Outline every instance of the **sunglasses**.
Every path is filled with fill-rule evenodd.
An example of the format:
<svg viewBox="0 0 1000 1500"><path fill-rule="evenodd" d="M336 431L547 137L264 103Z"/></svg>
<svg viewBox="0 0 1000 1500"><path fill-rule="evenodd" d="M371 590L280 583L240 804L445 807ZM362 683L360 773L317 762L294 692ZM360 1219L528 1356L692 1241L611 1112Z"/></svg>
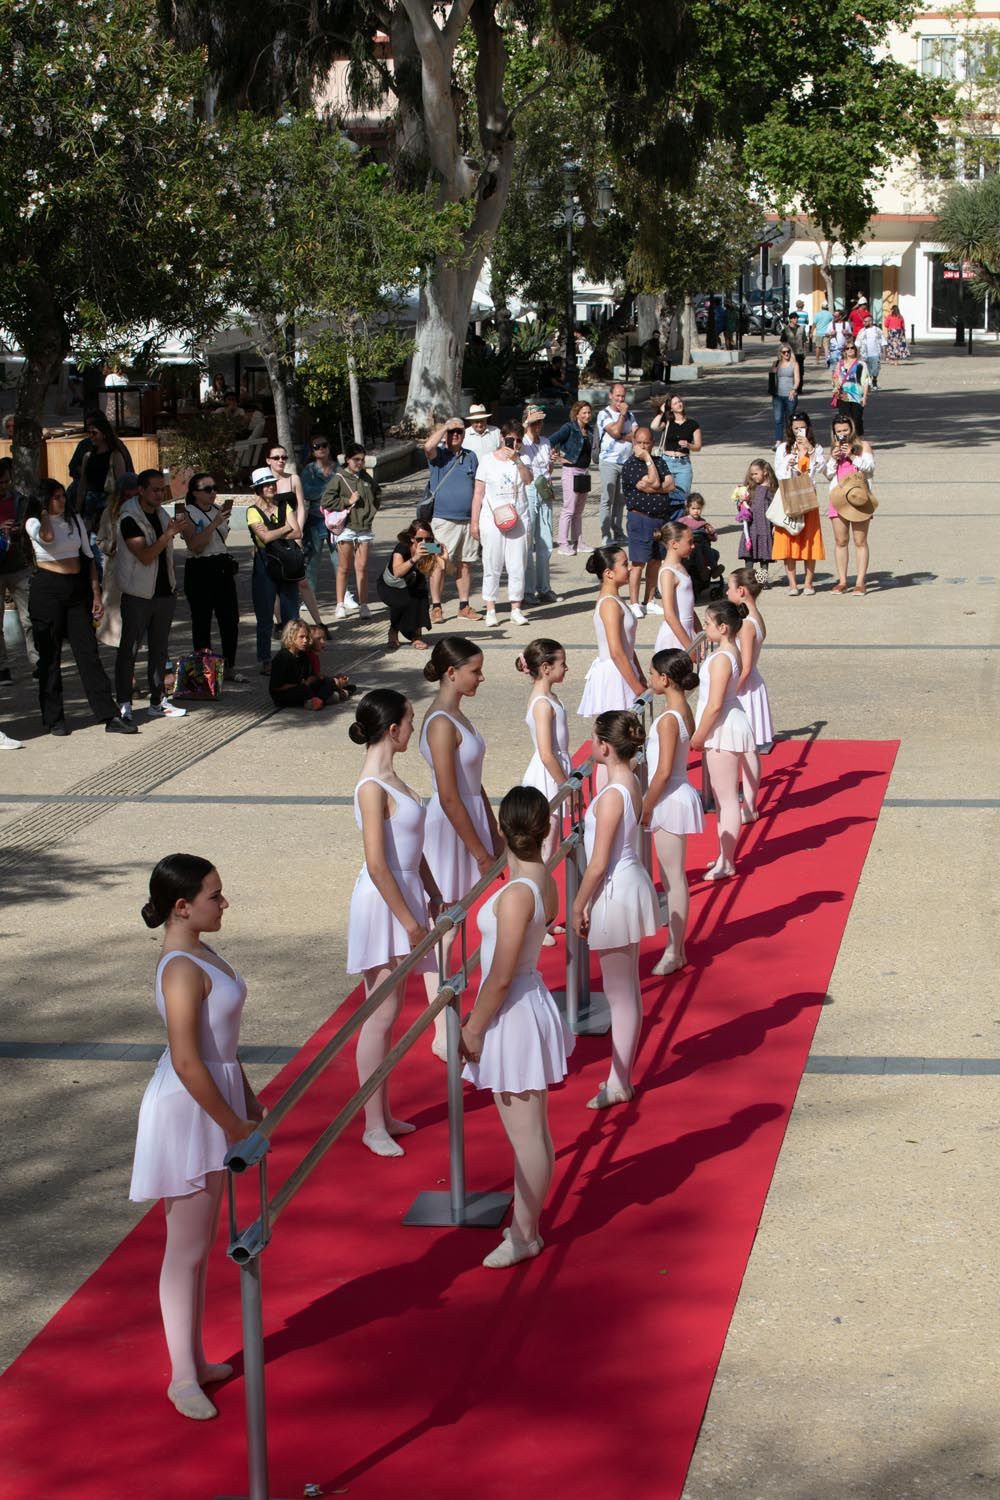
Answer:
<svg viewBox="0 0 1000 1500"><path fill-rule="evenodd" d="M312 450L314 452L329 451L329 444L314 444Z"/></svg>
<svg viewBox="0 0 1000 1500"><path fill-rule="evenodd" d="M283 452L281 453L272 453L269 457L269 461L287 460L288 454Z"/></svg>
<svg viewBox="0 0 1000 1500"><path fill-rule="evenodd" d="M198 487L195 491L195 493L211 493L213 494L217 492L217 487L213 484L208 486L204 486Z"/></svg>

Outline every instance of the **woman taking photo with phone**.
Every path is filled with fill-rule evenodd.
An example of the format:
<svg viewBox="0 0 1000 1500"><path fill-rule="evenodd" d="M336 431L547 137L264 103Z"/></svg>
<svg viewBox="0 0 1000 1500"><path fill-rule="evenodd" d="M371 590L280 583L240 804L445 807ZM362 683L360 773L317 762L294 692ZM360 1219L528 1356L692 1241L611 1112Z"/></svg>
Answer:
<svg viewBox="0 0 1000 1500"><path fill-rule="evenodd" d="M184 590L191 613L193 652L211 652L212 616L217 620L225 671L225 681L244 684L247 679L237 673L235 666L239 623L239 608L235 580L238 564L226 545L232 509L232 497L221 506L216 502L217 488L211 473L195 473L189 480L183 508L177 507L178 518L182 520L181 535L189 551L184 570Z"/></svg>
<svg viewBox="0 0 1000 1500"><path fill-rule="evenodd" d="M436 542L429 522L413 521L406 530L398 534L396 545L376 584L376 594L389 611L388 650L398 650L400 633L410 642L413 648L422 651L427 649L427 643L422 638L422 632L431 627L429 576L435 569L445 570L447 555L441 544Z"/></svg>

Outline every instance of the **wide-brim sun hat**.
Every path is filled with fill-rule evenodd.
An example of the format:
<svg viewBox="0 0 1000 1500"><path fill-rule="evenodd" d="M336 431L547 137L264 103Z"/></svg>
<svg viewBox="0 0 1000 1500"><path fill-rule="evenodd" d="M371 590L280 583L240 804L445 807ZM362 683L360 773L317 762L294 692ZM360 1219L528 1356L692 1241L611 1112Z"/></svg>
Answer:
<svg viewBox="0 0 1000 1500"><path fill-rule="evenodd" d="M269 466L263 466L253 470L251 476L251 486L255 489L271 483L277 483L276 477Z"/></svg>
<svg viewBox="0 0 1000 1500"><path fill-rule="evenodd" d="M493 415L488 411L486 407L481 404L473 404L469 409L468 416L468 420L472 421L488 419Z"/></svg>
<svg viewBox="0 0 1000 1500"><path fill-rule="evenodd" d="M863 474L849 475L841 482L830 488L830 501L842 520L861 523L871 520L878 506L878 500L871 491Z"/></svg>

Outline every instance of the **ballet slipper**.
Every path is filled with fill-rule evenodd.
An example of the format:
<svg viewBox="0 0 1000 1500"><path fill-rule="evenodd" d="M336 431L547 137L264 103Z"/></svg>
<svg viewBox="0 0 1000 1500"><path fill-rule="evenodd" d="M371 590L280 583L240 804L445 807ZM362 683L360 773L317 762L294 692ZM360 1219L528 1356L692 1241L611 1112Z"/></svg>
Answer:
<svg viewBox="0 0 1000 1500"><path fill-rule="evenodd" d="M666 976L686 966L687 962L685 955L676 956L668 948L651 971L654 976Z"/></svg>
<svg viewBox="0 0 1000 1500"><path fill-rule="evenodd" d="M545 1245L540 1235L527 1244L516 1238L508 1228L498 1246L483 1259L482 1264L487 1269L502 1269L509 1268L525 1260L537 1257Z"/></svg>
<svg viewBox="0 0 1000 1500"><path fill-rule="evenodd" d="M403 1150L384 1128L370 1130L366 1130L362 1137L363 1144L372 1152L378 1156L387 1158L404 1156L405 1154Z"/></svg>
<svg viewBox="0 0 1000 1500"><path fill-rule="evenodd" d="M202 1365L198 1371L198 1384L203 1386L207 1384L221 1382L230 1378L234 1374L233 1366L228 1363Z"/></svg>
<svg viewBox="0 0 1000 1500"><path fill-rule="evenodd" d="M448 1063L447 1043L443 1041L439 1043L435 1037L431 1044L431 1050L433 1055L443 1062Z"/></svg>
<svg viewBox="0 0 1000 1500"><path fill-rule="evenodd" d="M623 1089L610 1089L607 1083L602 1083L596 1095L588 1101L586 1107L592 1110L600 1110L627 1103L633 1099L634 1091L631 1086Z"/></svg>
<svg viewBox="0 0 1000 1500"><path fill-rule="evenodd" d="M706 871L703 878L707 881L720 881L732 878L735 874L735 868L731 868L727 869L723 867L714 866Z"/></svg>
<svg viewBox="0 0 1000 1500"><path fill-rule="evenodd" d="M542 939L542 947L551 947L556 946L556 939L552 934L547 932Z"/></svg>
<svg viewBox="0 0 1000 1500"><path fill-rule="evenodd" d="M759 812L754 808L748 808L745 804L741 809L741 824L746 825L756 822L759 818Z"/></svg>
<svg viewBox="0 0 1000 1500"><path fill-rule="evenodd" d="M416 1130L416 1126L410 1122L400 1120L393 1117L389 1117L386 1122L386 1129L389 1135L393 1137L412 1133Z"/></svg>
<svg viewBox="0 0 1000 1500"><path fill-rule="evenodd" d="M565 935L566 931L566 927L560 923L554 923L549 926L548 931L554 935Z"/></svg>
<svg viewBox="0 0 1000 1500"><path fill-rule="evenodd" d="M167 1389L167 1396L180 1414L190 1419L199 1421L208 1420L218 1415L218 1410L196 1382L172 1382Z"/></svg>

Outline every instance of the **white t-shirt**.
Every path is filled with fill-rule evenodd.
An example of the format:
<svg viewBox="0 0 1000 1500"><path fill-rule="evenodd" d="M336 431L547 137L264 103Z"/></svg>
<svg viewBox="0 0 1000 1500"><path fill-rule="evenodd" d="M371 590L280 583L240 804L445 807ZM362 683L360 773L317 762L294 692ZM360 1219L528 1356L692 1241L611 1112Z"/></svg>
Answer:
<svg viewBox="0 0 1000 1500"><path fill-rule="evenodd" d="M523 520L528 516L526 486L514 460L501 461L492 454L488 454L479 461L476 478L485 484L485 495L481 513L491 512L506 504L513 504Z"/></svg>
<svg viewBox="0 0 1000 1500"><path fill-rule="evenodd" d="M78 557L81 553L88 558L93 557L90 541L82 524L76 516L71 524L62 516L49 516L53 538L50 544L40 538L41 522L36 516L25 523L25 531L32 544L36 560L41 563L65 560Z"/></svg>
<svg viewBox="0 0 1000 1500"><path fill-rule="evenodd" d="M479 433L469 425L466 429L463 440L462 447L476 455L477 459L481 459L501 446L501 435L499 429L488 425L483 433Z"/></svg>
<svg viewBox="0 0 1000 1500"><path fill-rule="evenodd" d="M551 468L552 458L552 444L547 437L542 436L536 444L527 440L523 441L520 449L522 461L531 468L533 477L548 477Z"/></svg>
<svg viewBox="0 0 1000 1500"><path fill-rule="evenodd" d="M619 412L608 406L599 413L597 419L597 428L600 440L599 463L612 463L620 467L633 455L633 445L627 438L617 439L605 434L606 427L617 423L620 416ZM630 412L626 415L622 430L625 435L634 431L637 425L635 417Z"/></svg>

